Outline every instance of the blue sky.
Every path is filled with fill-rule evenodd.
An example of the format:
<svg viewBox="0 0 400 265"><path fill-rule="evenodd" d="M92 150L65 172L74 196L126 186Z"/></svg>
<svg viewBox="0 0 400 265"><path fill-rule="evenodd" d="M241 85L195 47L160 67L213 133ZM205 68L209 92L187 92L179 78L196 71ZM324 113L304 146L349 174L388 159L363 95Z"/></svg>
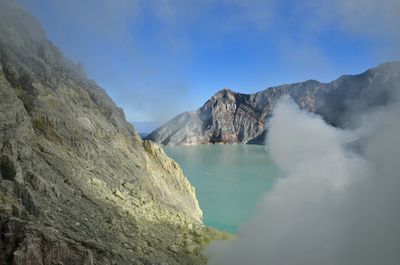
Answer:
<svg viewBox="0 0 400 265"><path fill-rule="evenodd" d="M398 33L400 26L400 1L396 0L243 0L43 0L18 0L22 5L41 22L50 40L60 47L66 56L83 65L90 77L106 90L118 105L124 108L128 120L133 121L167 120L184 111L197 109L218 90L227 87L239 92L251 93L273 86L312 79L329 82L344 74L356 74L384 62L400 59L400 37Z"/></svg>

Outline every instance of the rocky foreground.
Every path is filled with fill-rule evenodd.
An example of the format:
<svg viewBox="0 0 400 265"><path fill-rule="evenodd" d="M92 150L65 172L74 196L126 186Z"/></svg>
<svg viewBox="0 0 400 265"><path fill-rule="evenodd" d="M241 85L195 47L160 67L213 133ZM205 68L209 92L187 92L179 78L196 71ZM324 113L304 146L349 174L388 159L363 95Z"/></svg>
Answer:
<svg viewBox="0 0 400 265"><path fill-rule="evenodd" d="M357 126L357 121L353 119L359 114L373 108L386 105L391 99L394 90L399 88L400 80L400 61L383 64L358 75L345 75L330 83L323 83L313 80L269 88L254 94L244 94L225 89L218 92L200 108L196 111L182 113L151 133L145 138L163 145L188 145L222 143L234 143L263 144L268 130L268 121L272 114L273 109L279 98L286 95L292 98L301 108L320 115L329 123L335 126L346 128L350 126Z"/></svg>
<svg viewBox="0 0 400 265"><path fill-rule="evenodd" d="M225 237L220 233L201 224L202 213L195 196L194 189L183 174L181 168L157 146L148 141L142 141L133 128L125 119L123 112L96 83L88 79L83 71L75 64L64 58L60 50L51 43L36 20L16 5L14 1L0 0L0 264L26 265L77 264L204 264L206 259L201 255L202 247L212 239Z"/></svg>

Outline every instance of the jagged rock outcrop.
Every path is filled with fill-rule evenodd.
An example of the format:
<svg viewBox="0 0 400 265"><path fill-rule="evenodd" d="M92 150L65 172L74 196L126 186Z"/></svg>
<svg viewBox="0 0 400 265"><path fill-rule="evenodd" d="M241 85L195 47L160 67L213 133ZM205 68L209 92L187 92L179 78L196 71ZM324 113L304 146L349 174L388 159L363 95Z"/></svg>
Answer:
<svg viewBox="0 0 400 265"><path fill-rule="evenodd" d="M194 190L176 163L165 155L161 148L148 141L142 141L133 128L125 119L123 111L115 105L106 93L87 77L81 68L64 58L59 49L49 42L37 21L12 1L0 0L0 264L22 265L77 264L200 264L205 262L200 250L204 244L212 239L223 235L202 225L201 220L202 214L195 196Z"/></svg>
<svg viewBox="0 0 400 265"><path fill-rule="evenodd" d="M265 142L265 138L268 119L271 117L273 108L280 97L288 94L301 108L320 115L328 122L335 126L344 127L353 126L357 123L354 117L359 113L375 107L385 105L391 98L394 89L397 89L400 83L400 62L393 62L384 64L358 75L345 75L330 83L323 83L313 80L270 88L253 94L242 94L225 89L218 92L199 109L193 112L186 112L176 117L150 134L145 138L163 145L188 145L218 143L248 143L261 144Z"/></svg>

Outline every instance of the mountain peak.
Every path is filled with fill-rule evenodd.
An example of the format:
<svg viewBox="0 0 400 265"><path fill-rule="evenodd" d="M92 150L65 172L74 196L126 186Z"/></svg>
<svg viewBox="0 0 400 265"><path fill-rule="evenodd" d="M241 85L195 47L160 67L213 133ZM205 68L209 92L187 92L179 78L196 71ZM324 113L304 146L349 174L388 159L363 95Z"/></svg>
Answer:
<svg viewBox="0 0 400 265"><path fill-rule="evenodd" d="M236 93L229 88L224 88L220 90L214 94L215 97L224 96L231 95L229 94L234 94Z"/></svg>

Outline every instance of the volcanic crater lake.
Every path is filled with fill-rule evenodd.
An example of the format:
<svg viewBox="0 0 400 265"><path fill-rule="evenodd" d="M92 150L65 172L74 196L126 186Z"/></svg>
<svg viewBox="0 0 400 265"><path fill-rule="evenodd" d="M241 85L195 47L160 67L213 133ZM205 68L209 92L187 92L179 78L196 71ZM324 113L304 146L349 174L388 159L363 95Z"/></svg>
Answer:
<svg viewBox="0 0 400 265"><path fill-rule="evenodd" d="M201 145L199 146L170 146L164 147L165 152L172 158L181 165L185 174L196 189L196 194L203 212L203 220L206 225L235 233L240 225L246 223L250 218L259 202L267 192L271 190L276 180L280 173L276 165L273 163L265 146L255 145Z"/></svg>

